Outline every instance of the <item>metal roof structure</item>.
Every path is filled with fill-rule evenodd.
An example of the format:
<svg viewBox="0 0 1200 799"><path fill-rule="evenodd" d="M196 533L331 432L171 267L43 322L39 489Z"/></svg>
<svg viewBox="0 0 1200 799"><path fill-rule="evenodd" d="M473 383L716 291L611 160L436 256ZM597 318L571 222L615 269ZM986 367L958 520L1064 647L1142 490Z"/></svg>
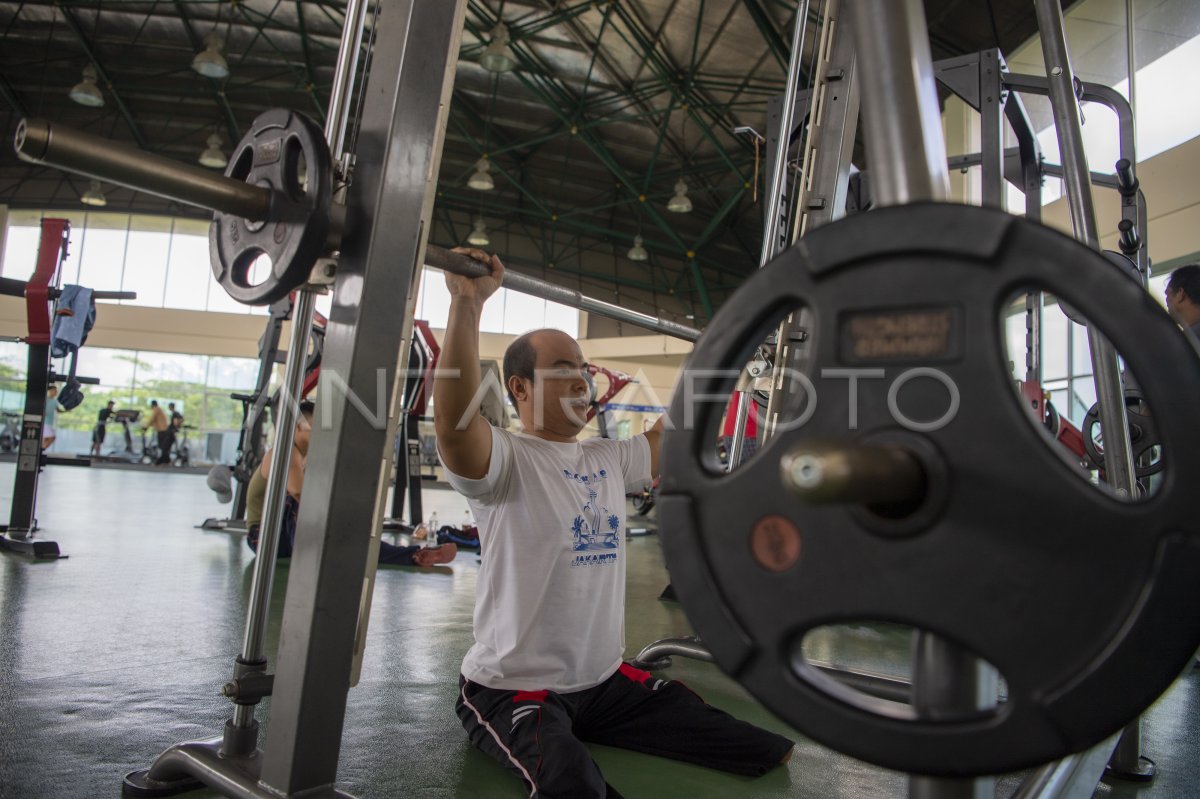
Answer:
<svg viewBox="0 0 1200 799"><path fill-rule="evenodd" d="M761 158L750 137L732 133L738 125L763 130L768 99L783 92L796 3L779 0L469 0L441 169L431 241L446 246L464 243L476 217L485 220L493 248L514 268L638 310L700 325L757 264L762 229ZM38 116L193 163L215 132L227 154L258 113L272 107L294 108L323 121L344 15L344 3L325 0L0 0L0 203L14 208L77 209L88 180L17 161L8 142L22 116ZM935 59L997 46L1008 52L1036 32L1033 6L1026 0L926 0ZM117 187L107 187L107 211L202 216L206 213ZM499 21L506 23L517 67L503 74L483 70L478 61ZM206 78L191 69L191 61L215 32L229 65L228 78ZM87 108L67 97L87 66L94 68L105 105ZM478 192L465 185L479 158L487 154L496 189ZM680 178L688 184L692 213L670 213L665 206ZM650 260L636 263L624 257L637 234L643 236Z"/></svg>

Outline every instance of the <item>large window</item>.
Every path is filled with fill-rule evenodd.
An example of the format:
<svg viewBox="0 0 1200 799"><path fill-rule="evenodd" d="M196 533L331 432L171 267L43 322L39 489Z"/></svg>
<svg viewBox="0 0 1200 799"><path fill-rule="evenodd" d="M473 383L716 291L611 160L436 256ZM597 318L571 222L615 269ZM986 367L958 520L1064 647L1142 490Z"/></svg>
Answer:
<svg viewBox="0 0 1200 799"><path fill-rule="evenodd" d="M249 393L253 388L259 367L256 359L177 354L85 347L79 353L78 374L99 379L100 385L84 385L85 401L70 412L60 411L58 418L58 438L53 451L68 453L88 453L90 438L99 411L111 399L118 409L135 409L146 412L152 398L165 408L172 402L192 427L188 430L192 463L233 460L242 420L242 404L230 397L231 392ZM0 344L0 412L18 414L24 407L27 348L19 343L4 342ZM118 454L125 449L124 433L119 425L111 424L103 452ZM140 453L142 435L137 424L131 426L131 449ZM55 361L55 371L66 373L66 361Z"/></svg>
<svg viewBox="0 0 1200 799"><path fill-rule="evenodd" d="M1160 0L1135 6L1134 34L1137 65L1135 72L1136 147L1139 163L1200 135L1200 109L1192 82L1182 76L1193 76L1200 67L1200 5L1191 0ZM1129 99L1125 4L1099 0L1082 0L1073 4L1065 16L1065 27L1073 65L1078 79L1110 86ZM1082 107L1084 147L1091 171L1112 174L1119 155L1118 123L1115 114L1105 106L1087 102ZM1048 99L1032 95L1022 95L1038 130L1038 138L1047 162L1061 163L1056 133L1051 121ZM1040 39L1036 36L1009 56L1009 65L1017 72L1045 75ZM1041 196L1044 204L1062 197L1062 181L1047 177ZM1018 191L1009 189L1009 209L1023 208Z"/></svg>
<svg viewBox="0 0 1200 799"><path fill-rule="evenodd" d="M119 303L139 306L232 313L267 313L265 308L241 305L216 286L210 266L206 221L151 216L87 212L47 213L43 215L65 217L71 220L69 255L61 270L62 283L76 283L97 289L136 291L139 297ZM502 289L485 305L481 323L482 332L518 334L541 327L557 328L577 337L580 317L576 309ZM0 266L2 276L25 280L34 272L43 212L14 210L9 213L9 227ZM415 314L437 328L446 327L450 300L441 271L423 270ZM317 310L328 316L332 297L325 295L317 299Z"/></svg>
<svg viewBox="0 0 1200 799"><path fill-rule="evenodd" d="M100 290L137 291L137 299L117 302L140 306L245 314L266 314L266 309L238 304L215 284L210 264L206 221L98 212L46 212L14 210L9 212L9 225L0 267L0 275L26 281L35 268L40 235L40 221L43 216L66 218L71 222L68 255L60 270L61 283L73 283Z"/></svg>
<svg viewBox="0 0 1200 799"><path fill-rule="evenodd" d="M578 337L579 311L573 308L502 288L484 305L480 321L481 332L490 333L518 334L545 327L560 329L574 337ZM416 318L428 321L433 328L445 328L448 319L450 296L445 284L444 274L439 270L425 269L421 278L416 308Z"/></svg>

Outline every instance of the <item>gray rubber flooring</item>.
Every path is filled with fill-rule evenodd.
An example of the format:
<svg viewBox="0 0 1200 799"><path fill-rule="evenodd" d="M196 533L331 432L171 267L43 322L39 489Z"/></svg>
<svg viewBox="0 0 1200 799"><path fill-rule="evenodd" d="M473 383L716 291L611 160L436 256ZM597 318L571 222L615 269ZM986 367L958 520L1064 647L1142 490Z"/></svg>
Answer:
<svg viewBox="0 0 1200 799"><path fill-rule="evenodd" d="M44 475L38 513L45 537L57 540L69 559L38 563L0 553L0 798L51 799L118 796L123 773L148 766L170 744L218 735L231 707L217 693L229 676L241 635L254 558L240 537L193 527L206 517L224 515L200 476L175 473L51 467ZM465 550L451 566L436 570L386 569L378 576L362 681L350 694L340 760L339 787L362 797L524 797L520 783L468 745L453 711L458 665L471 640L470 622L477 558ZM754 780L597 746L592 751L610 783L629 798L876 797L905 796L906 777L829 751L788 728L711 665L678 659L668 675L683 680L712 703L736 715L793 737L800 745L789 766ZM1200 673L1189 671L1149 713L1144 724L1144 752L1158 762L1159 776L1150 784L1100 783L1095 796L1158 798L1200 796ZM656 599L667 580L656 535L629 540L627 656L654 639L690 632L680 606ZM904 642L874 630L860 630L829 646L848 659L903 671ZM425 505L447 523L460 520L465 504L450 491L425 490ZM276 648L287 566L278 567L268 640L269 652ZM7 513L13 466L0 463L0 507ZM1010 796L1016 780L1002 779L996 795ZM269 728L269 699L258 714Z"/></svg>

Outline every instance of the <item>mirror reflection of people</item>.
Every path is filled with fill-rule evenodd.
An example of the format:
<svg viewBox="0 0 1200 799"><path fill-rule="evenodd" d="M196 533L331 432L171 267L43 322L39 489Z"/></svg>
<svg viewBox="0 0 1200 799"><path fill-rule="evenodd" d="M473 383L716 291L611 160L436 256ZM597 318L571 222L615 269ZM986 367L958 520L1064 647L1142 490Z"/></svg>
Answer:
<svg viewBox="0 0 1200 799"><path fill-rule="evenodd" d="M47 392L43 417L42 444L42 450L46 450L56 441L56 427L58 408L57 396L58 390L56 384L51 384Z"/></svg>
<svg viewBox="0 0 1200 799"><path fill-rule="evenodd" d="M114 401L109 400L105 407L98 412L98 420L92 435L92 441L91 454L97 456L101 455L101 449L106 437L106 427L109 420L114 415Z"/></svg>

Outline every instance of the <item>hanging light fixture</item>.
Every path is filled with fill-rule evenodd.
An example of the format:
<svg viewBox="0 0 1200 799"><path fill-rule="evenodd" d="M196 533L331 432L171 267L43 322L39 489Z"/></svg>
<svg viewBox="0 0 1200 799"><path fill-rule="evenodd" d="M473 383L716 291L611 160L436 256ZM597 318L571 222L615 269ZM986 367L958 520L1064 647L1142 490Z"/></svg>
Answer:
<svg viewBox="0 0 1200 799"><path fill-rule="evenodd" d="M667 210L676 213L688 213L692 211L692 203L687 193L688 189L687 185L681 177L674 186L674 194L667 204Z"/></svg>
<svg viewBox="0 0 1200 799"><path fill-rule="evenodd" d="M85 204L91 206L102 207L106 205L107 201L102 189L100 182L97 180L91 180L88 188L80 197L80 201Z"/></svg>
<svg viewBox="0 0 1200 799"><path fill-rule="evenodd" d="M643 244L643 237L637 234L634 238L633 246L627 251L627 258L632 261L639 262L643 262L648 260L648 253Z"/></svg>
<svg viewBox="0 0 1200 799"><path fill-rule="evenodd" d="M490 174L490 162L488 157L485 153L477 162L475 171L470 177L467 184L469 188L480 191L489 191L495 188L494 181Z"/></svg>
<svg viewBox="0 0 1200 799"><path fill-rule="evenodd" d="M97 73L93 65L89 64L83 67L81 79L69 92L70 99L81 105L92 107L102 107L105 103L103 95L97 84Z"/></svg>
<svg viewBox="0 0 1200 799"><path fill-rule="evenodd" d="M228 159L221 149L222 140L219 134L214 133L209 135L206 142L207 146L201 153L198 158L198 162L204 166L216 169L222 169L226 167L228 163Z"/></svg>
<svg viewBox="0 0 1200 799"><path fill-rule="evenodd" d="M491 39L480 58L479 63L485 70L496 73L508 72L515 68L517 62L509 46L510 38L506 25L501 22L491 31Z"/></svg>
<svg viewBox="0 0 1200 799"><path fill-rule="evenodd" d="M219 33L214 29L204 36L205 49L195 55L191 64L194 71L208 78L220 79L229 76L229 66L221 51L223 40Z"/></svg>
<svg viewBox="0 0 1200 799"><path fill-rule="evenodd" d="M471 234L467 238L467 243L477 246L486 246L490 244L490 240L487 234L486 225L482 217L476 217Z"/></svg>

